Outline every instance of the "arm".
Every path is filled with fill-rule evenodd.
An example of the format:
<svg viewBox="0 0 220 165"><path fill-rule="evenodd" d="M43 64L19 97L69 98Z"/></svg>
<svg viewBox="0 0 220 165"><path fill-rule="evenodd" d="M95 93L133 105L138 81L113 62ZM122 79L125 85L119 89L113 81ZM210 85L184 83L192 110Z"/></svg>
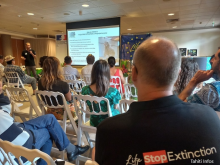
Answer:
<svg viewBox="0 0 220 165"><path fill-rule="evenodd" d="M22 60L26 60L24 53L25 52L22 52L21 57Z"/></svg>
<svg viewBox="0 0 220 165"><path fill-rule="evenodd" d="M197 85L197 84L207 80L212 77L213 71L214 70L204 71L199 70L190 81L184 90L180 93L178 97L182 100L185 101L186 101L186 98L189 97Z"/></svg>
<svg viewBox="0 0 220 165"><path fill-rule="evenodd" d="M30 53L35 59L37 57L35 51L30 51Z"/></svg>
<svg viewBox="0 0 220 165"><path fill-rule="evenodd" d="M26 60L26 57L25 59L22 55L21 58L22 60Z"/></svg>
<svg viewBox="0 0 220 165"><path fill-rule="evenodd" d="M125 84L125 82L122 71L120 70L119 69L119 73L122 83Z"/></svg>

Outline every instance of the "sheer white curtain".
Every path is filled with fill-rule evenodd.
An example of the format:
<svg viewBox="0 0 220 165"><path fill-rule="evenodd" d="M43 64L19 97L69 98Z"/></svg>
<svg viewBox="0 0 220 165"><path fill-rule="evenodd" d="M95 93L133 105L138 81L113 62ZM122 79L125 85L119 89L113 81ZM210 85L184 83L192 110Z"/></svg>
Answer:
<svg viewBox="0 0 220 165"><path fill-rule="evenodd" d="M24 39L24 43L29 42L31 44L31 48L36 51L37 58L35 59L35 63L37 67L41 67L39 65L39 61L40 57L45 56L56 56L56 43L55 39Z"/></svg>

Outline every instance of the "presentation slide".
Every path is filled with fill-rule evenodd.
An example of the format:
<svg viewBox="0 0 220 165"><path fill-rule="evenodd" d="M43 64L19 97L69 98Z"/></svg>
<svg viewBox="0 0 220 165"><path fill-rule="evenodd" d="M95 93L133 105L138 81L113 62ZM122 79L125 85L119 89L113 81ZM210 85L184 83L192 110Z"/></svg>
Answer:
<svg viewBox="0 0 220 165"><path fill-rule="evenodd" d="M116 61L116 65L119 65L119 44L120 27L118 26L111 27L113 26L109 27L104 27L85 29L68 29L68 53L70 57L71 55L72 61L72 65L87 65L86 57L90 54L91 54L95 56L95 60L97 60L101 59L106 60L111 56L115 57Z"/></svg>

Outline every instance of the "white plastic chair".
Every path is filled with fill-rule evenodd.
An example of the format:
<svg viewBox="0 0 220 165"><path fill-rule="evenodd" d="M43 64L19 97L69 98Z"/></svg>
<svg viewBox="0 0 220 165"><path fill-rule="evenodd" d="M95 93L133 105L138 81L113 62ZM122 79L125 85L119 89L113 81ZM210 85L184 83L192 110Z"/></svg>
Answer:
<svg viewBox="0 0 220 165"><path fill-rule="evenodd" d="M125 94L125 99L130 99L132 97L137 97L135 98L139 97L137 95L137 90L135 86L133 85L135 84L124 84ZM134 93L132 93L132 89L134 89Z"/></svg>
<svg viewBox="0 0 220 165"><path fill-rule="evenodd" d="M75 122L78 118L77 116L73 118L69 107L63 94L59 92L45 91L41 91L37 90L36 93L37 101L39 106L42 111L43 115L47 114L46 113L46 108L62 108L64 109L63 120L57 120L62 124L62 128L65 133L66 133L66 124L69 123L72 125L74 132L75 130L76 135L72 135L68 134L67 135L72 137L72 138L76 140L77 138L77 127ZM58 100L58 96L62 98L63 104L64 105L59 104ZM64 151L60 151L62 152L62 159L64 159ZM67 120L67 115L69 118L69 120ZM52 102L52 98L54 98L53 100ZM56 102L53 102L54 101ZM54 105L55 104L57 105Z"/></svg>
<svg viewBox="0 0 220 165"><path fill-rule="evenodd" d="M6 93L7 95L10 100L12 107L12 117L15 118L15 116L19 116L23 122L27 121L26 118L33 119L31 118L36 118L37 116L41 116L42 114L36 105L33 99L30 95L26 89L20 88L10 87L6 87ZM22 110L19 107L23 105L22 103L24 103L26 102L30 103L30 106ZM35 114L32 113L35 112Z"/></svg>
<svg viewBox="0 0 220 165"><path fill-rule="evenodd" d="M81 74L81 78L86 84L87 85L91 85L91 74L83 74L82 76Z"/></svg>
<svg viewBox="0 0 220 165"><path fill-rule="evenodd" d="M21 165L32 165L30 164L36 165L36 161L40 158L44 159L47 163L47 165L56 165L53 160L48 154L44 153L39 150L35 149L31 150L21 146L17 146L7 141L4 141L0 139L0 163L3 165L18 165L18 163L13 159L17 158L20 164ZM24 163L21 158L21 156L26 158L28 161Z"/></svg>
<svg viewBox="0 0 220 165"><path fill-rule="evenodd" d="M75 75L68 74L64 74L65 81L66 80L77 80Z"/></svg>
<svg viewBox="0 0 220 165"><path fill-rule="evenodd" d="M70 88L70 89L74 94L79 93L81 93L83 87L87 85L86 84L84 81L80 80L67 80L66 82L69 84Z"/></svg>
<svg viewBox="0 0 220 165"><path fill-rule="evenodd" d="M111 76L110 84L111 82L111 84L115 84L114 87L115 85L121 95L123 95L122 86L121 82L121 78L118 76ZM120 83L117 83L117 79L118 81ZM119 87L118 88L118 86L119 86Z"/></svg>
<svg viewBox="0 0 220 165"><path fill-rule="evenodd" d="M122 99L124 100L120 100L119 105L121 113L126 113L129 109L131 103L136 101L134 100L128 100Z"/></svg>
<svg viewBox="0 0 220 165"><path fill-rule="evenodd" d="M91 126L87 123L89 122L85 123L83 121L83 114L92 115L107 115L111 118L112 114L108 98L100 97L85 95L73 95L74 104L76 111L78 115L78 125L77 142L79 146L82 146L82 139L83 131L89 144L92 149L93 147L93 143L91 142L96 142L90 138L89 133L96 134L96 127ZM76 164L79 165L79 161L82 161L91 160L91 158L85 157L81 155L80 155L77 157ZM106 112L102 112L100 103L101 101L105 101L107 105L107 110ZM97 112L96 112L93 106L93 103L98 104L99 110L101 111ZM87 106L87 102L88 100L91 104L92 109L91 111L88 105ZM79 101L79 105L77 104Z"/></svg>
<svg viewBox="0 0 220 165"><path fill-rule="evenodd" d="M24 86L17 72L5 72L5 76L7 80L8 86L12 86L15 87L15 85L18 89L21 85L22 88L24 88Z"/></svg>

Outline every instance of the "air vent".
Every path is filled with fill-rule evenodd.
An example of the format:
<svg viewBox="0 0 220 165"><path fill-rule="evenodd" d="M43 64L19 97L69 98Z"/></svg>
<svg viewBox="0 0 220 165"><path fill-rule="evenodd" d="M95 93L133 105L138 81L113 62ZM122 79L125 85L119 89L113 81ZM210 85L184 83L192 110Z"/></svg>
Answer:
<svg viewBox="0 0 220 165"><path fill-rule="evenodd" d="M166 22L169 23L173 24L179 21L179 19L167 19Z"/></svg>

